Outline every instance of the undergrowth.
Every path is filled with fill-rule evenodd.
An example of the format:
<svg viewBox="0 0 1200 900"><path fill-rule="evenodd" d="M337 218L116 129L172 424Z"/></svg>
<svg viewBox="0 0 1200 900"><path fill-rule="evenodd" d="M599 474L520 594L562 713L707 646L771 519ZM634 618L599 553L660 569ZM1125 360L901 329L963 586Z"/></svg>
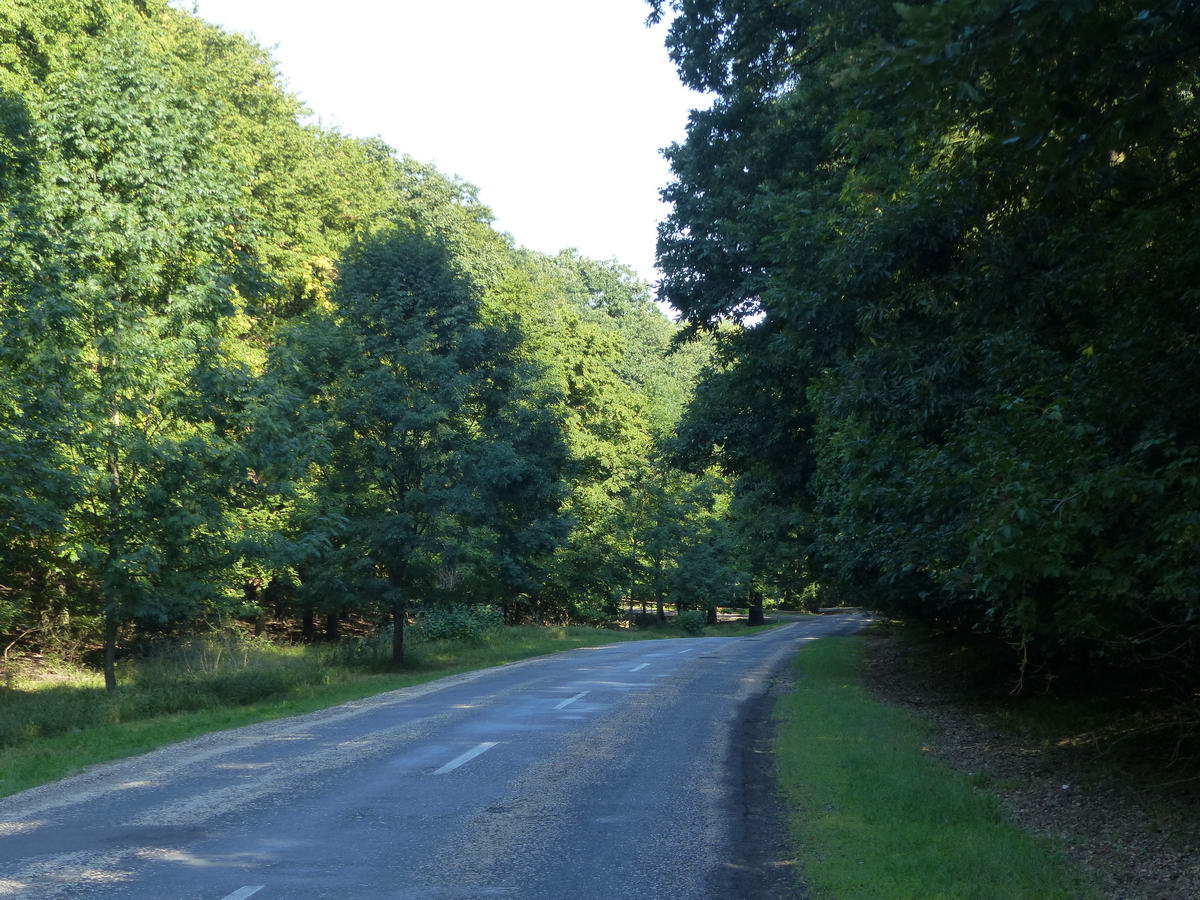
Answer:
<svg viewBox="0 0 1200 900"><path fill-rule="evenodd" d="M1045 664L1021 678L1020 657L1011 645L992 637L929 628L919 624L892 622L876 632L897 638L907 669L947 695L986 713L994 725L1019 737L1040 742L1044 748L1072 748L1128 769L1169 772L1162 780L1192 779L1200 770L1200 691L1157 677L1124 669L1107 669L1080 661L1058 660L1053 668Z"/></svg>

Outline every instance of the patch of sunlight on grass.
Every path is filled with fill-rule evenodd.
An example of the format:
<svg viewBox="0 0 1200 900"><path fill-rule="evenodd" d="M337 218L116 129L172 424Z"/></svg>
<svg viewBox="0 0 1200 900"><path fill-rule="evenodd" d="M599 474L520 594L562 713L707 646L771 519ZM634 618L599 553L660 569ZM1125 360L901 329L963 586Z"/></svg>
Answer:
<svg viewBox="0 0 1200 900"><path fill-rule="evenodd" d="M983 782L945 768L928 753L931 728L906 711L877 701L859 683L862 647L859 637L830 637L815 642L797 655L795 688L776 705L780 726L776 741L776 769L787 800L789 825L796 850L797 873L815 898L913 900L1075 900L1097 896L1091 886L1069 866L1050 842L1026 833L1008 819Z"/></svg>

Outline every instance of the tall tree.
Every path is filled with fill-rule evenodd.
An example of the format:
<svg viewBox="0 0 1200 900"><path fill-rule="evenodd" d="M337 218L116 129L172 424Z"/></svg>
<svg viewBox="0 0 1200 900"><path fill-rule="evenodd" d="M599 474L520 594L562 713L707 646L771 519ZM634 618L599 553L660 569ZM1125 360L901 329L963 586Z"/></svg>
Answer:
<svg viewBox="0 0 1200 900"><path fill-rule="evenodd" d="M1197 308L1192 295L1200 142L1194 39L1200 13L1194 4L1169 1L1150 10L1097 0L918 4L704 2L651 2L655 16L674 9L669 45L686 83L716 95L711 108L693 115L687 140L668 151L677 180L665 192L674 207L659 236L665 295L697 330L731 317L748 326L725 342L727 368L708 383L743 383L776 398L756 424L745 415L747 394L703 408L717 451L741 477L764 472L796 511L807 556L830 587L938 621L991 630L1044 655L1159 661L1159 670L1197 673L1195 595L1180 588L1197 566L1189 544L1194 522ZM722 440L749 425L763 435L756 460Z"/></svg>
<svg viewBox="0 0 1200 900"><path fill-rule="evenodd" d="M336 510L345 526L330 536L333 549L316 563L348 585L388 606L393 616L393 662L403 662L405 623L411 604L465 578L469 586L496 580L512 589L523 578L522 552L545 553L531 530L552 529L560 495L556 483L563 455L553 415L538 402L538 374L518 358L514 332L481 316L481 287L457 269L451 250L437 235L403 222L354 250L335 299L337 314L315 319L300 339L331 344L342 363L327 387L330 449L318 495L326 512Z"/></svg>
<svg viewBox="0 0 1200 900"><path fill-rule="evenodd" d="M38 168L5 224L7 252L21 264L7 292L2 344L14 398L36 440L8 432L9 452L36 451L39 443L52 440L72 504L57 513L65 523L60 558L85 573L105 618L105 685L115 689L114 658L118 626L129 617L165 620L193 609L206 590L196 571L210 548L205 536L223 513L216 496L231 473L198 396L200 379L220 363L222 322L229 309L228 290L218 271L227 254L232 219L233 173L214 151L212 103L185 90L136 20L122 18L100 33L88 51L47 79L44 99L33 112L32 140Z"/></svg>

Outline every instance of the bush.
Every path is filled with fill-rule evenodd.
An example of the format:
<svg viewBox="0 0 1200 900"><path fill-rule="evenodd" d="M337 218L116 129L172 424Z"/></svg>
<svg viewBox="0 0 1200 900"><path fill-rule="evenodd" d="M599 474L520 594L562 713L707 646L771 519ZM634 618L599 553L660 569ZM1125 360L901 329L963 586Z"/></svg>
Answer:
<svg viewBox="0 0 1200 900"><path fill-rule="evenodd" d="M452 605L425 609L418 615L410 633L415 641L447 640L468 643L482 643L488 634L502 627L504 623L502 611L492 606L484 605Z"/></svg>
<svg viewBox="0 0 1200 900"><path fill-rule="evenodd" d="M294 688L304 684L320 683L324 680L320 672L294 668L289 669L277 668L262 670L250 670L225 674L212 679L204 685L222 704L235 705L245 705L261 699L286 693Z"/></svg>
<svg viewBox="0 0 1200 900"><path fill-rule="evenodd" d="M0 748L18 746L43 738L108 724L141 720L161 715L246 704L284 695L299 687L327 683L335 676L314 650L274 646L264 641L227 634L157 644L150 652L120 663L121 689L110 695L99 685L97 674L79 675L68 683L27 690L0 688Z"/></svg>
<svg viewBox="0 0 1200 900"><path fill-rule="evenodd" d="M681 629L687 634L696 635L702 634L706 623L706 616L704 612L699 610L686 610L678 613L676 617L676 622Z"/></svg>
<svg viewBox="0 0 1200 900"><path fill-rule="evenodd" d="M575 606L570 615L571 624L578 624L599 627L612 626L618 619L619 613L609 604L583 603Z"/></svg>
<svg viewBox="0 0 1200 900"><path fill-rule="evenodd" d="M140 685L157 685L166 682L191 681L249 669L272 668L294 664L302 660L302 655L270 643L264 639L251 638L235 632L182 639L175 641L160 641L150 645L149 649L132 660L132 679Z"/></svg>

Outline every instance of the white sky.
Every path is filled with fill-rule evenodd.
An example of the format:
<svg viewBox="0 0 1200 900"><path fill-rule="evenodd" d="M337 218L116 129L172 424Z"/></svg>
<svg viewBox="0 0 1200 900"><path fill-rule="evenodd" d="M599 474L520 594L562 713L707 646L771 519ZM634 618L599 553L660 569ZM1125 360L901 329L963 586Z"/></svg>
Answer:
<svg viewBox="0 0 1200 900"><path fill-rule="evenodd" d="M663 44L665 26L644 27L649 6L641 0L198 0L194 8L209 22L250 34L274 53L289 88L306 102L322 122L357 136L379 136L399 150L477 185L499 228L512 234L519 244L551 254L569 246L598 259L617 258L653 282L656 222L666 214L657 192L669 179L669 170L658 150L683 137L688 110L706 100L681 86Z"/></svg>

